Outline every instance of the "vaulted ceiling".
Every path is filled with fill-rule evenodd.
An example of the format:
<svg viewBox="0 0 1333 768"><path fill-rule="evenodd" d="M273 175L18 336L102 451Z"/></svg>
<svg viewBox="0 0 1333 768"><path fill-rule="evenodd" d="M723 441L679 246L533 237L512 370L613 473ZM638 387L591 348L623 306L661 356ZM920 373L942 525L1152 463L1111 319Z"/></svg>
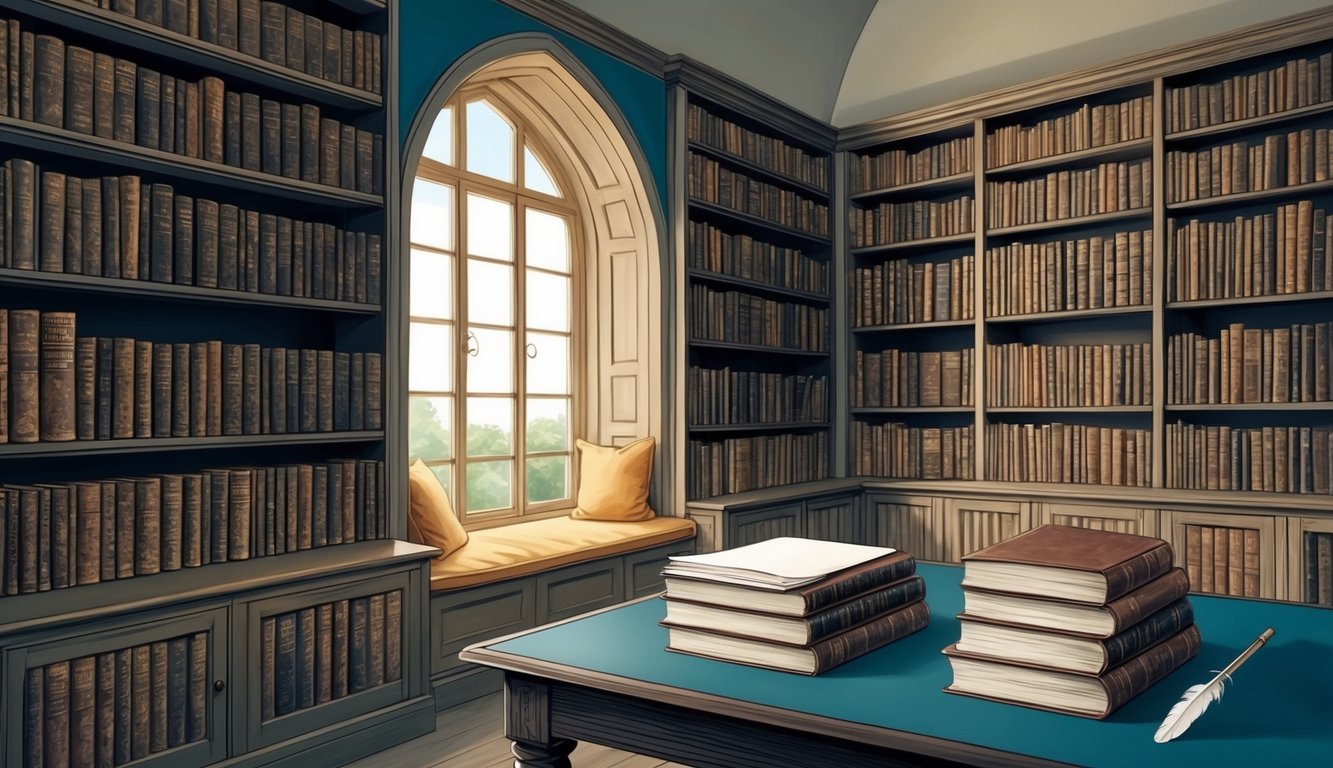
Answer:
<svg viewBox="0 0 1333 768"><path fill-rule="evenodd" d="M666 53L684 53L821 120L847 126L1137 54L1326 5L1324 0L957 0L589 0L568 0L571 4Z"/></svg>

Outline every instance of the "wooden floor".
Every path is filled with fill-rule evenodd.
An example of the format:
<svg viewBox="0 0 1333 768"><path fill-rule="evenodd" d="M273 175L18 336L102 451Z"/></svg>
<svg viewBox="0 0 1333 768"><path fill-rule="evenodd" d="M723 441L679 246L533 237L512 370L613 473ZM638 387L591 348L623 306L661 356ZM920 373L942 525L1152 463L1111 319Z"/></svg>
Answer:
<svg viewBox="0 0 1333 768"><path fill-rule="evenodd" d="M347 768L511 768L513 761L509 741L504 738L501 716L502 694L496 693L458 706L437 714L437 726L434 732L353 763ZM580 743L571 756L573 768L689 768L682 765L589 743Z"/></svg>

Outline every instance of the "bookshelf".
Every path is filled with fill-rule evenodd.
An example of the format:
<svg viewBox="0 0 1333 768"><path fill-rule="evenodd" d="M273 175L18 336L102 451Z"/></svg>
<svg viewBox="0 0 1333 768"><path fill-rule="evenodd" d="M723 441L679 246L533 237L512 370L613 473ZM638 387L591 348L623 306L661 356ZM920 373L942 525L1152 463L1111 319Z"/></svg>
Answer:
<svg viewBox="0 0 1333 768"><path fill-rule="evenodd" d="M689 59L678 57L668 67L676 116L677 204L686 212L677 250L685 311L683 370L686 496L691 499L826 478L831 469L833 314L832 130Z"/></svg>
<svg viewBox="0 0 1333 768"><path fill-rule="evenodd" d="M384 195L394 180L391 52L396 10L375 1L305 4L230 0L148 3L15 0L3 12L0 138L10 149L0 165L0 296L0 529L0 644L6 659L0 702L6 721L0 763L32 767L73 764L208 764L232 759L252 764L353 759L342 737L370 726L404 739L433 728L424 641L428 548L391 541L401 524L387 502L385 456L386 275L392 274ZM331 624L341 605L352 618ZM262 705L277 696L282 712Z"/></svg>

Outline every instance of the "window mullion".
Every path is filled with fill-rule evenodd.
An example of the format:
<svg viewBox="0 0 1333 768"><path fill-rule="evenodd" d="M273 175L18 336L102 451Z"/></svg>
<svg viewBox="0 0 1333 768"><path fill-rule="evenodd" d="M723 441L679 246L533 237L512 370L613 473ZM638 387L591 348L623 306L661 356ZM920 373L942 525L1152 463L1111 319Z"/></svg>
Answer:
<svg viewBox="0 0 1333 768"><path fill-rule="evenodd" d="M515 246L514 251L515 275L514 285L515 353L516 358L514 387L516 408L515 439L515 473L518 479L516 505L520 514L526 513L527 501L526 445L526 370L527 366L526 305L526 206L523 200L515 196Z"/></svg>
<svg viewBox="0 0 1333 768"><path fill-rule="evenodd" d="M467 389L468 339L469 329L467 299L467 220L464 214L467 190L463 181L459 178L455 198L455 235L458 239L455 245L454 305L457 328L454 349L450 351L454 356L454 416L453 453L455 460L453 471L454 486L457 490L454 496L455 505L460 511L460 517L466 519L467 511L467 404L468 394ZM464 129L459 129L460 150L465 149ZM460 119L460 125L465 126L466 120Z"/></svg>

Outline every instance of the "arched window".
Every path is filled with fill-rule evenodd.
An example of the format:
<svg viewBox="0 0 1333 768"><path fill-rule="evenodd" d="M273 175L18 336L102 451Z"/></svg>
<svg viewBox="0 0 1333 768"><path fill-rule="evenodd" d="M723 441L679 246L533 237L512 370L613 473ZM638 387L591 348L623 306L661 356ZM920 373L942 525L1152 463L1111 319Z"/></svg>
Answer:
<svg viewBox="0 0 1333 768"><path fill-rule="evenodd" d="M568 509L575 494L572 455L583 378L576 363L581 352L582 313L575 311L582 289L578 208L572 190L534 130L495 92L482 86L458 92L441 109L427 138L410 197L409 454L425 461L442 481L464 523L483 523Z"/></svg>

